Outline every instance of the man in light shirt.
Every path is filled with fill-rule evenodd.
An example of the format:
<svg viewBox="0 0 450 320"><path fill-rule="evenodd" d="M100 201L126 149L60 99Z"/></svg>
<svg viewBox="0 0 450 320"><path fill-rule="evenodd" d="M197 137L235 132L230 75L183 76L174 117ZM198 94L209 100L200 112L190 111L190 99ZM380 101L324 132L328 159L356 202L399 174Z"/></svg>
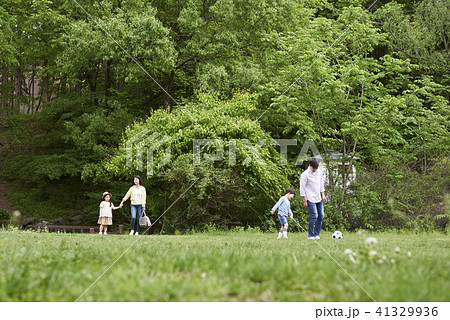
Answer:
<svg viewBox="0 0 450 320"><path fill-rule="evenodd" d="M308 239L320 239L319 235L320 233L324 217L324 205L327 201L324 192L324 181L322 173L318 170L319 164L316 158L311 158L308 169L301 174L300 185L300 195L302 198L304 207L309 209L310 219L308 229Z"/></svg>

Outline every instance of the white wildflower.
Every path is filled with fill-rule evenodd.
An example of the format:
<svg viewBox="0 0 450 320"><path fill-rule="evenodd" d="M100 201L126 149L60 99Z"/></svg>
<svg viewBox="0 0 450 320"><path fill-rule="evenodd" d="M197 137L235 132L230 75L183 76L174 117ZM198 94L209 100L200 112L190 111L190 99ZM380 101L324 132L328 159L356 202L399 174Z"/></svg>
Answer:
<svg viewBox="0 0 450 320"><path fill-rule="evenodd" d="M396 262L395 259L391 259L391 263L395 263Z"/></svg>
<svg viewBox="0 0 450 320"><path fill-rule="evenodd" d="M400 252L400 248L398 247L396 247L395 250L396 253L399 253Z"/></svg>
<svg viewBox="0 0 450 320"><path fill-rule="evenodd" d="M412 256L411 252L408 251L407 253L408 257L411 257Z"/></svg>
<svg viewBox="0 0 450 320"><path fill-rule="evenodd" d="M365 242L366 242L366 244L370 246L371 245L376 244L378 243L376 238L372 237L368 237Z"/></svg>
<svg viewBox="0 0 450 320"><path fill-rule="evenodd" d="M373 250L372 249L369 253L370 256L374 256L377 255L377 252Z"/></svg>
<svg viewBox="0 0 450 320"><path fill-rule="evenodd" d="M347 249L343 252L347 255L350 255L354 252L350 249Z"/></svg>

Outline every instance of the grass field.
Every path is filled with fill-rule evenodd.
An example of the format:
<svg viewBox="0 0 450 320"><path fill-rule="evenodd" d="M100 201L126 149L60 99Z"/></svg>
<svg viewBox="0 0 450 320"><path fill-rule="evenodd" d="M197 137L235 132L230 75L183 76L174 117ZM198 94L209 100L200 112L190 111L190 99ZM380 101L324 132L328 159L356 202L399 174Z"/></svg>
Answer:
<svg viewBox="0 0 450 320"><path fill-rule="evenodd" d="M126 251L123 256L78 301L372 301L372 297L377 301L450 301L449 280L449 236L441 234L403 234L389 233L367 234L345 233L342 240L331 240L331 233L321 233L322 240L307 240L305 234L289 233L289 239L276 240L276 235L256 232L216 233L169 236L128 236L108 235L36 233L17 232L0 232L0 301L76 301L94 281ZM368 247L365 242L368 237L375 237L378 243ZM354 262L344 252L347 248L355 252ZM340 264L361 286L357 285L336 263ZM329 253L337 262L332 261L325 251Z"/></svg>

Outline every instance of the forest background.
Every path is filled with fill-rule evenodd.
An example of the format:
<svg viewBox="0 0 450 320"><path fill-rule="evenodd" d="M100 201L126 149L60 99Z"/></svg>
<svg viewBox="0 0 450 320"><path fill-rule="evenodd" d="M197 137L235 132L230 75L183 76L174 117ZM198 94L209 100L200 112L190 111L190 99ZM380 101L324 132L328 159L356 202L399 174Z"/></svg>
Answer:
<svg viewBox="0 0 450 320"><path fill-rule="evenodd" d="M272 232L278 224L268 212L286 187L298 187L300 174L306 167L296 161L304 141L313 140L330 170L325 230L385 229L442 230L446 232L450 215L449 133L450 95L450 0L395 1L379 0L206 0L202 1L170 0L103 1L69 0L0 0L0 178L6 187L10 206L20 210L29 225L44 220L63 223L96 225L101 194L107 190L113 194L112 201L118 204L130 185L134 174L142 175L148 194L148 212L153 220L170 207L162 220L164 234L206 228L250 227ZM164 148L170 147L171 159L167 165L155 168L151 175L126 164L127 142L141 132L170 136L165 147L155 153L155 162L164 158ZM193 139L215 139L224 143L224 161L202 161L200 166L193 162ZM297 146L289 146L287 159L280 159L280 148L272 143L272 139L297 139ZM298 222L305 225L309 218L297 196L292 203ZM114 212L114 225L129 223L129 207ZM248 144L256 145L265 165L259 165L254 157L245 164L249 151ZM229 165L230 140L236 143L236 165ZM214 154L215 146L204 145L201 153ZM8 208L0 208L0 220L9 218ZM350 179L352 166L356 167L356 179ZM342 154L336 160L331 152Z"/></svg>

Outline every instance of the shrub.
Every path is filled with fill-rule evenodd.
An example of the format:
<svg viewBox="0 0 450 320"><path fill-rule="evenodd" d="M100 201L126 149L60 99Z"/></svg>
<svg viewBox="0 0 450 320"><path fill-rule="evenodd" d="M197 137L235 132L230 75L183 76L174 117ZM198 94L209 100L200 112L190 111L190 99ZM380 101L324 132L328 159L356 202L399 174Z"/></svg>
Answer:
<svg viewBox="0 0 450 320"><path fill-rule="evenodd" d="M159 148L155 151L153 163L158 163L165 156L164 148L171 147L171 161L163 167L154 166L144 183L151 198L151 211L163 213L171 205L164 218L164 231L185 230L195 226L200 227L212 224L232 226L254 226L267 220L270 214L268 210L273 204L261 188L265 189L275 195L281 195L289 182L278 164L280 155L272 144L270 135L262 130L258 122L250 118L255 109L255 98L249 93L238 93L230 101L223 101L210 95L200 94L197 102L188 103L171 113L163 110L156 111L143 123L139 123L127 129L123 140L116 154L105 167L117 177L131 177L136 173L134 168L127 166L127 141L144 133L148 136L155 134L171 137L163 148ZM217 145L203 145L200 149L200 165L193 162L193 139L214 139L223 143L223 159L219 161L206 160L204 156L216 154ZM258 164L242 140L247 139L254 145L260 141L265 141L258 151L266 165ZM232 140L235 145L235 164L229 164L229 158L234 156L230 146ZM144 146L143 155L147 154L148 146Z"/></svg>
<svg viewBox="0 0 450 320"><path fill-rule="evenodd" d="M5 209L1 209L0 207L0 220L5 220L10 219L10 215Z"/></svg>

